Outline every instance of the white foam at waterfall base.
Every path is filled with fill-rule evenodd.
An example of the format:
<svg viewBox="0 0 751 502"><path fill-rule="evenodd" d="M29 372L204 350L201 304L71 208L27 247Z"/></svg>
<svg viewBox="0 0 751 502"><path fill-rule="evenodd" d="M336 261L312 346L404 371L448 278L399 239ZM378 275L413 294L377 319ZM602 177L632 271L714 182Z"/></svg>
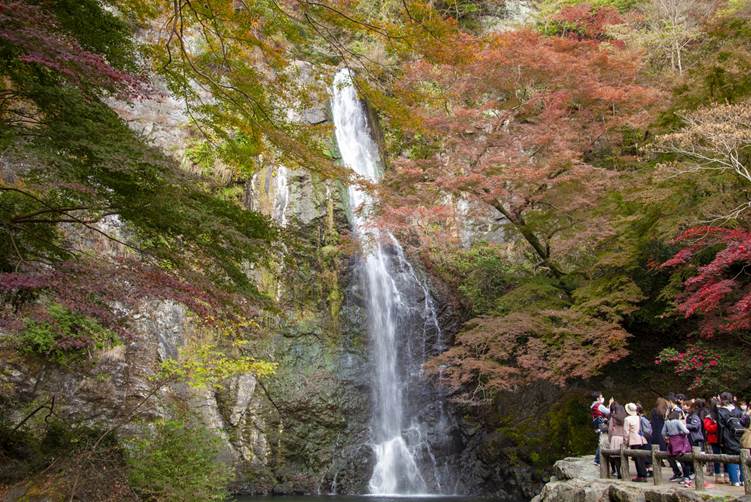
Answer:
<svg viewBox="0 0 751 502"><path fill-rule="evenodd" d="M371 428L371 440L376 462L369 486L370 494L398 496L427 494L427 486L415 457L415 449L426 445L409 445L403 434L404 415L403 398L403 385L406 380L400 371L397 333L399 313L411 307L406 305L395 279L394 265L388 252L388 246L397 250L397 256L403 260L403 254L397 241L389 233L383 233L373 226L371 220L374 201L371 195L358 185L351 185L348 191L353 230L366 252L364 263L368 326L375 373L373 383L373 414ZM379 182L382 173L379 149L371 133L365 111L357 96L350 71L344 68L337 73L334 82L332 106L336 137L343 163L369 182Z"/></svg>

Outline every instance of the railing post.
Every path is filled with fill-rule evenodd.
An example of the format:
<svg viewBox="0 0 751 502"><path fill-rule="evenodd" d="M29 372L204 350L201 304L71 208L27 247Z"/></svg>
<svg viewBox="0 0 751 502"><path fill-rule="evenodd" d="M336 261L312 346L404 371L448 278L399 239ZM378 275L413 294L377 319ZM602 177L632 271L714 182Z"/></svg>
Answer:
<svg viewBox="0 0 751 502"><path fill-rule="evenodd" d="M662 482L662 468L661 459L656 455L660 450L658 444L652 444L651 447L653 474L653 480L655 485L660 485Z"/></svg>
<svg viewBox="0 0 751 502"><path fill-rule="evenodd" d="M701 458L701 448L695 445L692 449L692 454L693 466L695 477L694 481L696 490L705 490L703 464Z"/></svg>
<svg viewBox="0 0 751 502"><path fill-rule="evenodd" d="M600 479L609 479L610 475L609 456L603 452L603 449L601 449L600 458Z"/></svg>
<svg viewBox="0 0 751 502"><path fill-rule="evenodd" d="M744 490L746 495L751 495L751 469L749 466L749 459L750 457L748 449L740 449L740 467L744 480Z"/></svg>
<svg viewBox="0 0 751 502"><path fill-rule="evenodd" d="M620 448L621 470L621 479L629 481L631 480L629 461L628 457L626 455L625 451L626 447L622 444Z"/></svg>

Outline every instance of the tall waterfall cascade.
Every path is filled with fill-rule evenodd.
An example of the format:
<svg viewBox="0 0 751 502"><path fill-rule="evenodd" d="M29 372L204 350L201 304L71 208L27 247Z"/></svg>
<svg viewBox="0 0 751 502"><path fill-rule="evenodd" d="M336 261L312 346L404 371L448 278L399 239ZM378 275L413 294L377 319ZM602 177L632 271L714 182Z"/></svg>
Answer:
<svg viewBox="0 0 751 502"><path fill-rule="evenodd" d="M381 495L409 495L446 492L441 483L442 478L426 437L429 432L406 401L410 393L409 382L414 380L427 356L425 331L441 334L431 294L406 258L400 245L394 236L375 227L372 220L375 198L359 185L353 184L348 189L352 228L363 249L362 279L364 288L371 358L374 372L372 396L373 405L370 435L376 462L369 484L369 493ZM350 71L344 68L336 75L332 92L332 108L337 142L343 163L367 182L377 183L382 176L382 163L379 148L372 134L365 108L358 98ZM424 332L413 334L415 324Z"/></svg>

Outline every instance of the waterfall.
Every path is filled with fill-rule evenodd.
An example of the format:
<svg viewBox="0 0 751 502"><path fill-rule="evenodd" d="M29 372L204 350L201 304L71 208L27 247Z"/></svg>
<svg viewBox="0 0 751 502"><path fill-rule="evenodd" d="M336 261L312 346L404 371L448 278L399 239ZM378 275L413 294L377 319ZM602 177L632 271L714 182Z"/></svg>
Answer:
<svg viewBox="0 0 751 502"><path fill-rule="evenodd" d="M426 332L440 333L433 301L427 288L419 279L394 236L375 227L372 222L374 198L358 184L352 184L348 191L353 230L364 251L363 275L372 361L374 367L371 439L376 462L368 487L372 494L410 495L442 490L434 456L426 439L427 433L416 415L405 407L405 399L410 391L410 382L421 376L421 364L426 358ZM345 68L336 74L332 95L332 108L336 137L343 163L368 182L377 183L382 175L380 152L371 132L364 107L357 96L350 71ZM411 333L406 324L418 318L423 325L422 333Z"/></svg>
<svg viewBox="0 0 751 502"><path fill-rule="evenodd" d="M278 222L280 226L285 227L288 221L287 214L287 209L289 205L290 190L288 177L289 179L288 169L283 165L279 165L276 171L275 182L276 194L274 200L274 205L272 213L273 219Z"/></svg>

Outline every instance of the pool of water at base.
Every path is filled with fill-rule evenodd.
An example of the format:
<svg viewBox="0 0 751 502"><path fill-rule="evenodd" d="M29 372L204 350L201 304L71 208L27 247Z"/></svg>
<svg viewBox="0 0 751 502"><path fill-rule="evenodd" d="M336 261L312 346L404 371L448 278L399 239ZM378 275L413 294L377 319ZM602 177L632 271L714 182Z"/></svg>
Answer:
<svg viewBox="0 0 751 502"><path fill-rule="evenodd" d="M439 495L394 496L384 495L342 495L320 496L311 495L307 496L239 496L234 499L235 502L493 502L494 498L490 497L451 496Z"/></svg>

